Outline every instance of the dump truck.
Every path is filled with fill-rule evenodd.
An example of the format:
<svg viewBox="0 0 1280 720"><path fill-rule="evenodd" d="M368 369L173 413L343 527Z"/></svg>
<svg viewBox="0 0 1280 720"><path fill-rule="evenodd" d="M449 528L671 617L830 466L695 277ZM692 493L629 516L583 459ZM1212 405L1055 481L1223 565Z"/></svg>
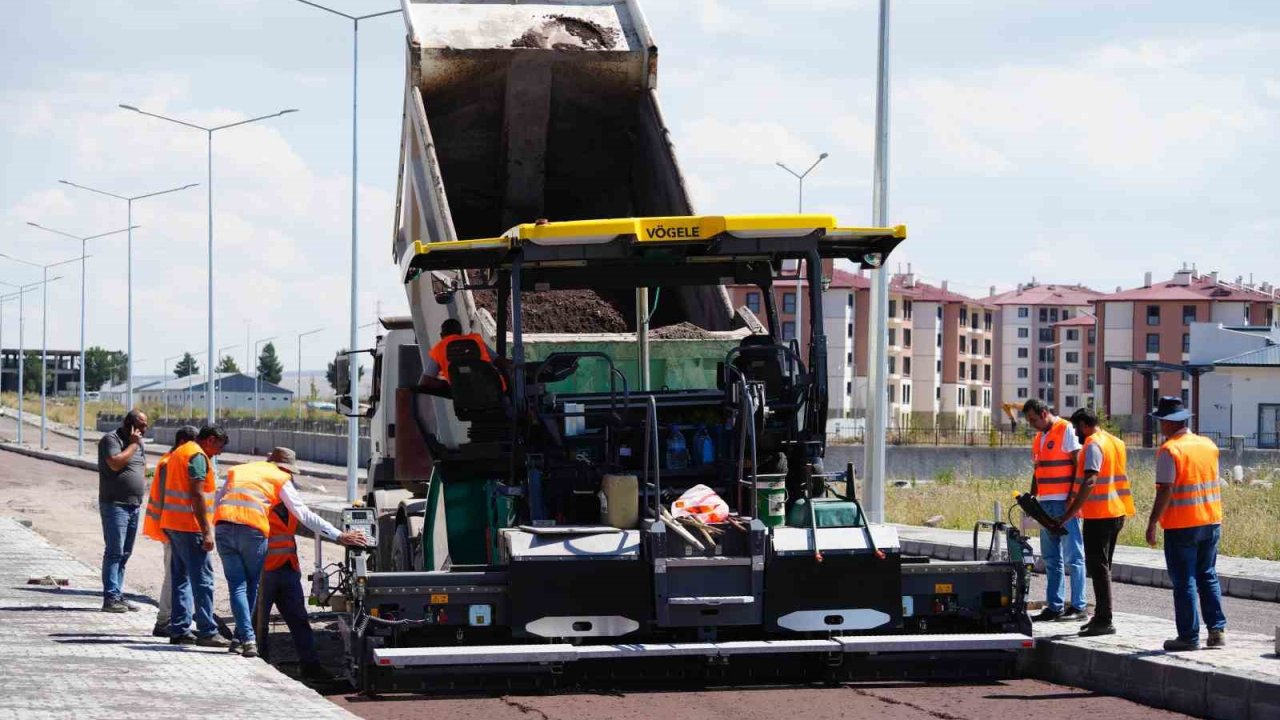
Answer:
<svg viewBox="0 0 1280 720"><path fill-rule="evenodd" d="M450 686L461 677L560 677L569 673L717 673L736 667L784 678L795 672L932 675L939 672L1009 671L1018 652L1031 647L1026 547L1011 529L1009 561L938 563L903 555L894 527L870 522L862 511L852 467L826 468L827 379L821 291L823 268L837 261L878 269L906 237L906 228L850 228L825 215L698 215L690 202L656 96L657 50L636 0L562 0L537 3L485 0L406 0L407 76L394 257L412 317L384 319L374 355L372 395L365 404L347 396L338 404L371 417L373 450L364 493L342 512L342 526L374 535L377 547L348 550L342 562L316 575L313 596L337 609L350 680L361 690ZM802 276L807 280L810 349L783 337L773 284ZM421 376L444 319L484 338L448 344L448 393L430 394ZM665 347L649 329L681 326L706 332L654 373ZM761 315L731 307L725 285L760 287ZM624 328L575 324L606 305Z"/></svg>

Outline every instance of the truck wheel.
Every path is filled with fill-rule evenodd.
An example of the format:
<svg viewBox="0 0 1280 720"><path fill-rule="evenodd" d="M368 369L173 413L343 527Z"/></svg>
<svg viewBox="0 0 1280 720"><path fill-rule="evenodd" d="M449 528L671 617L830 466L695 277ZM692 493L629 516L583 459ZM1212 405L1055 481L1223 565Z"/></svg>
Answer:
<svg viewBox="0 0 1280 720"><path fill-rule="evenodd" d="M414 570L413 563L414 556L410 539L408 525L404 523L396 523L395 532L391 550L391 565L394 572L408 572Z"/></svg>

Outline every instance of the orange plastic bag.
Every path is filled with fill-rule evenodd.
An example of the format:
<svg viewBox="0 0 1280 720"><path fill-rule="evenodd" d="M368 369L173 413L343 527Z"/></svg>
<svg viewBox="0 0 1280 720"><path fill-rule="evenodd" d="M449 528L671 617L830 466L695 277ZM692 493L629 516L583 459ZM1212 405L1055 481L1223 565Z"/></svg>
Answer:
<svg viewBox="0 0 1280 720"><path fill-rule="evenodd" d="M708 487L700 484L691 488L681 495L672 505L672 517L692 516L705 523L717 523L727 521L730 511L728 504L716 493Z"/></svg>

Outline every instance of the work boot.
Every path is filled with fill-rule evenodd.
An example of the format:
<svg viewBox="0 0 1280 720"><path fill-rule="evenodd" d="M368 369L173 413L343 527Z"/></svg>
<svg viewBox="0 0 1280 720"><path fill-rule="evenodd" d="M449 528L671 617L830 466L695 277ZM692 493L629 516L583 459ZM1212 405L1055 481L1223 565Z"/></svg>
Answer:
<svg viewBox="0 0 1280 720"><path fill-rule="evenodd" d="M240 641L235 639L233 639L229 642L228 651L233 654L239 654L242 650L242 645Z"/></svg>
<svg viewBox="0 0 1280 720"><path fill-rule="evenodd" d="M1198 639L1188 640L1180 638L1177 638L1165 641L1163 646L1165 651L1170 652L1181 652L1198 651L1200 647Z"/></svg>
<svg viewBox="0 0 1280 720"><path fill-rule="evenodd" d="M111 600L104 602L102 609L103 612L120 614L129 612L129 608L125 602L121 600Z"/></svg>
<svg viewBox="0 0 1280 720"><path fill-rule="evenodd" d="M326 683L335 681L336 677L326 668L320 662L306 662L301 664L301 675L304 680L317 683Z"/></svg>
<svg viewBox="0 0 1280 720"><path fill-rule="evenodd" d="M1046 607L1038 614L1032 617L1033 622L1046 622L1055 621L1063 615L1062 611L1054 610L1050 608Z"/></svg>
<svg viewBox="0 0 1280 720"><path fill-rule="evenodd" d="M216 648L221 649L226 649L230 647L230 642L218 635L218 633L210 636L197 638L195 644L200 647Z"/></svg>
<svg viewBox="0 0 1280 720"><path fill-rule="evenodd" d="M136 612L140 610L140 606L126 599L122 598L120 602L122 602L125 606L129 612Z"/></svg>
<svg viewBox="0 0 1280 720"><path fill-rule="evenodd" d="M1207 646L1210 648L1222 648L1226 647L1225 630L1210 630L1208 634Z"/></svg>
<svg viewBox="0 0 1280 720"><path fill-rule="evenodd" d="M1109 622L1104 622L1100 623L1092 622L1080 628L1079 637L1095 637L1116 634L1116 630L1113 624Z"/></svg>
<svg viewBox="0 0 1280 720"><path fill-rule="evenodd" d="M1088 615L1086 611L1082 609L1073 607L1069 607L1055 620L1062 622L1068 622L1073 621L1078 622L1088 620Z"/></svg>
<svg viewBox="0 0 1280 720"><path fill-rule="evenodd" d="M187 634L176 636L171 636L169 640L170 644L177 645L195 645L198 641L195 635L191 633L185 633Z"/></svg>
<svg viewBox="0 0 1280 720"><path fill-rule="evenodd" d="M242 656L248 658L254 658L258 657L258 650L255 642L247 642L242 644Z"/></svg>
<svg viewBox="0 0 1280 720"><path fill-rule="evenodd" d="M158 623L153 627L152 636L157 637L166 638L170 637L168 622L164 623Z"/></svg>

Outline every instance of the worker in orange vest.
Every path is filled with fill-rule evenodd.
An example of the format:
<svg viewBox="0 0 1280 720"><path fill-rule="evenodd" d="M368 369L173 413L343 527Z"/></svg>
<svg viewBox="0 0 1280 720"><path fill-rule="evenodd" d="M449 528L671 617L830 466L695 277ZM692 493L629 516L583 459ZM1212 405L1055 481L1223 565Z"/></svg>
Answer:
<svg viewBox="0 0 1280 720"><path fill-rule="evenodd" d="M145 537L160 542L164 545L164 580L158 600L158 610L156 622L152 634L157 637L170 637L169 626L171 611L171 599L172 575L171 570L172 554L168 539L160 525L166 481L166 464L173 450L186 443L194 441L199 433L195 426L186 425L178 429L170 451L159 458L155 467L147 505L144 515L142 531Z"/></svg>
<svg viewBox="0 0 1280 720"><path fill-rule="evenodd" d="M1219 450L1214 442L1189 431L1188 422L1192 416L1178 397L1161 397L1152 417L1160 421L1161 434L1166 439L1157 452L1156 473L1157 492L1146 532L1146 540L1153 548L1157 543L1157 525L1164 528L1164 550L1167 568L1173 589L1177 637L1165 642L1164 649L1171 652L1199 650L1201 612L1208 627L1208 647L1224 647L1227 620L1222 606L1220 583L1215 569L1223 516L1219 470Z"/></svg>
<svg viewBox="0 0 1280 720"><path fill-rule="evenodd" d="M314 681L328 681L333 677L319 661L302 588L300 565L297 555L296 534L299 522L323 538L349 546L367 546L371 540L362 532L341 532L307 507L297 493L291 479L298 474L295 452L288 448L278 447L273 449L267 460L289 477L278 490L279 501L267 512L268 532L262 584L257 600L266 612L274 605L289 628L300 662L303 678Z"/></svg>
<svg viewBox="0 0 1280 720"><path fill-rule="evenodd" d="M1048 406L1037 398L1024 403L1022 413L1029 425L1037 430L1032 447L1034 470L1031 490L1050 517L1056 518L1067 534L1059 536L1047 529L1041 531L1041 550L1046 570L1046 607L1034 617L1034 621L1087 621L1084 549L1081 522L1078 517L1067 517L1067 511L1074 484L1078 453L1081 445L1069 421L1054 415ZM1064 597L1064 565L1070 576L1071 602L1067 607Z"/></svg>
<svg viewBox="0 0 1280 720"><path fill-rule="evenodd" d="M1072 415L1071 422L1079 438L1083 440L1083 447L1078 457L1076 472L1078 485L1067 512L1068 517L1080 516L1083 520L1083 537L1087 570L1093 582L1096 605L1093 619L1081 628L1080 635L1087 637L1114 634L1111 575L1114 551L1126 517L1134 515L1134 506L1127 476L1127 453L1123 441L1100 427L1097 414L1091 408L1081 408Z"/></svg>
<svg viewBox="0 0 1280 720"><path fill-rule="evenodd" d="M447 351L450 344L460 341L474 341L479 348L481 359L494 365L504 372L510 369L509 361L499 356L489 347L482 336L476 333L463 334L461 324L457 319L449 318L442 322L440 330L440 339L429 351L420 386L429 394L445 397L451 397L449 366ZM506 387L504 378L503 387Z"/></svg>
<svg viewBox="0 0 1280 720"><path fill-rule="evenodd" d="M226 432L216 426L205 426L199 432L195 441L185 443L172 451L166 463L166 485L164 490L160 526L168 539L171 550L171 590L170 643L178 645L193 644L204 647L227 648L230 644L219 635L213 612L214 577L210 554L215 545L213 518L215 499L216 471L212 458L221 453L227 442ZM194 635L188 629L194 617L197 629Z"/></svg>
<svg viewBox="0 0 1280 720"><path fill-rule="evenodd" d="M270 461L255 461L233 467L227 471L227 480L218 494L214 519L218 552L228 586L230 603L236 625L230 651L251 658L258 655L251 611L256 602L259 581L267 553L268 515L270 509L281 501L281 488L291 480L290 473Z"/></svg>

